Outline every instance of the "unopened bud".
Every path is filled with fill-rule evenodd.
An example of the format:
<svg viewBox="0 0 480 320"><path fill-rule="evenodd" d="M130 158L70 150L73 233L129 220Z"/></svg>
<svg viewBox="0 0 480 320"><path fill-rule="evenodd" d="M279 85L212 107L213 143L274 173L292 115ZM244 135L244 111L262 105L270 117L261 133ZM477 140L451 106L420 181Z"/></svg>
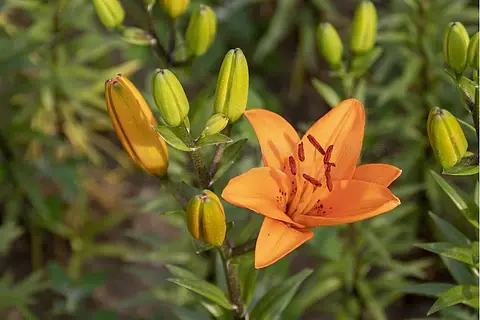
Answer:
<svg viewBox="0 0 480 320"><path fill-rule="evenodd" d="M224 129L227 125L229 120L228 117L223 114L219 113L212 115L209 119L208 119L205 127L202 133L202 135L209 135L218 133Z"/></svg>
<svg viewBox="0 0 480 320"><path fill-rule="evenodd" d="M427 122L427 129L430 143L438 160L443 168L447 169L453 166L462 159L466 152L468 144L464 134L456 118L451 113L446 110L436 107L431 110Z"/></svg>
<svg viewBox="0 0 480 320"><path fill-rule="evenodd" d="M334 27L329 23L321 23L317 30L317 42L319 51L323 58L333 67L338 66L341 60L343 53L343 45L339 35Z"/></svg>
<svg viewBox="0 0 480 320"><path fill-rule="evenodd" d="M377 15L375 5L370 1L366 0L361 2L357 7L355 11L354 18L352 25L350 48L355 54L361 54L365 53L369 51L374 48L375 43L377 28Z"/></svg>
<svg viewBox="0 0 480 320"><path fill-rule="evenodd" d="M242 115L246 108L248 98L249 82L249 74L247 61L241 49L238 48L229 50L222 63L217 82L215 97L215 113L224 113L232 123L237 121Z"/></svg>
<svg viewBox="0 0 480 320"><path fill-rule="evenodd" d="M189 111L189 103L187 97L183 88L179 81L173 73L166 69L157 69L153 77L153 93L154 99L161 116L168 125L178 127L183 122Z"/></svg>
<svg viewBox="0 0 480 320"><path fill-rule="evenodd" d="M461 22L452 22L446 27L444 31L443 42L443 49L444 57L446 64L458 74L462 74L467 66L467 57L469 42L469 36L467 31Z"/></svg>
<svg viewBox="0 0 480 320"><path fill-rule="evenodd" d="M200 5L193 13L188 25L186 33L186 38L190 53L195 56L201 56L208 50L214 41L216 33L217 21L214 11L208 6L204 5Z"/></svg>
<svg viewBox="0 0 480 320"><path fill-rule="evenodd" d="M470 66L471 67L476 70L480 69L479 68L479 32L476 32L472 37L469 44L468 51L468 62Z"/></svg>
<svg viewBox="0 0 480 320"><path fill-rule="evenodd" d="M188 203L187 208L187 226L190 233L193 237L215 246L220 246L223 244L226 234L226 219L223 206L219 198L214 193L209 190L203 190L201 194L193 197Z"/></svg>
<svg viewBox="0 0 480 320"><path fill-rule="evenodd" d="M162 176L166 173L168 165L168 153L165 141L152 129L152 126L157 126L157 122L153 115L151 110L143 97L136 87L125 77L120 74L106 82L106 86L105 93L107 108L115 130L125 150L136 165L142 168L151 175L158 176Z"/></svg>
<svg viewBox="0 0 480 320"><path fill-rule="evenodd" d="M187 9L190 3L190 0L160 0L160 2L163 8L170 17L175 18L183 14Z"/></svg>
<svg viewBox="0 0 480 320"><path fill-rule="evenodd" d="M110 28L114 28L119 26L122 24L125 17L125 12L121 4L118 0L93 0L93 4L97 14L100 20L105 27Z"/></svg>

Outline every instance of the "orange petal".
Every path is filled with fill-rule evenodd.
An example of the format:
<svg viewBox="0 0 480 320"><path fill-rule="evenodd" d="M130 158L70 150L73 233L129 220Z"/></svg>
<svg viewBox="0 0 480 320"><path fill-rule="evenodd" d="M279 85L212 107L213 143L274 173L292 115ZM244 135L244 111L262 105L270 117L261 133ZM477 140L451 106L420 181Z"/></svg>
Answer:
<svg viewBox="0 0 480 320"><path fill-rule="evenodd" d="M313 227L342 224L354 222L362 220L384 213L393 209L400 204L400 200L387 188L378 184L357 180L343 180L335 182L333 192L327 194L325 198L320 200L312 210L306 214L294 216L295 221L307 227Z"/></svg>
<svg viewBox="0 0 480 320"><path fill-rule="evenodd" d="M260 168L254 168L230 180L228 184L223 191L222 196L225 200L237 206L244 207L270 218L283 221L299 227L304 227L296 223L289 217L285 213L286 206L291 189L290 187L291 183L287 176L282 171L268 167L262 167Z"/></svg>
<svg viewBox="0 0 480 320"><path fill-rule="evenodd" d="M358 180L379 184L385 187L387 187L401 175L402 170L394 166L387 164L377 163L379 164L367 164L356 167L353 177L353 179Z"/></svg>
<svg viewBox="0 0 480 320"><path fill-rule="evenodd" d="M282 258L305 242L313 237L313 232L308 229L299 229L293 228L280 221L271 219L266 217L263 223L256 243L255 254L255 268L262 268L270 265Z"/></svg>
<svg viewBox="0 0 480 320"><path fill-rule="evenodd" d="M261 148L263 161L265 166L281 169L285 162L285 160L293 151L299 140L298 134L292 126L283 118L279 115L270 111L262 109L251 109L244 113L247 118L253 127L257 136Z"/></svg>
<svg viewBox="0 0 480 320"><path fill-rule="evenodd" d="M331 171L331 179L336 180L351 179L361 150L364 133L365 119L365 111L363 105L357 100L353 99L349 99L342 102L317 121L306 133L302 139L305 151L305 165L313 168L310 175L317 176L323 172L323 156L314 148L312 144L308 139L308 135L312 135L325 151L330 145L334 146L330 162L337 164Z"/></svg>

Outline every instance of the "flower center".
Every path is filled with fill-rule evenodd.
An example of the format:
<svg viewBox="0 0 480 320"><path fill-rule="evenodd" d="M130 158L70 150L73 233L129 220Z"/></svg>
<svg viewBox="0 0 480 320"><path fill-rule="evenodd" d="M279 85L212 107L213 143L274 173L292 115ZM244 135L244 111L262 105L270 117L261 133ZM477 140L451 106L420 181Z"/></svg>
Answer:
<svg viewBox="0 0 480 320"><path fill-rule="evenodd" d="M312 203L313 197L317 192L325 192L320 187L325 186L329 193L333 191L333 181L331 176L332 168L336 167L336 163L330 162L334 149L334 145L329 145L325 150L321 145L312 135L308 134L307 137L308 141L323 158L323 167L318 170L315 168L318 163L314 160L309 162L310 168L302 168L302 163L306 161L304 145L302 141L298 144L296 157L289 155L288 162L284 167L284 172L291 175L291 179L292 187L288 202L285 208L285 212L292 217L298 214L311 211L315 211L314 215L319 215L326 214L326 210L320 202L320 200L316 200L316 202Z"/></svg>

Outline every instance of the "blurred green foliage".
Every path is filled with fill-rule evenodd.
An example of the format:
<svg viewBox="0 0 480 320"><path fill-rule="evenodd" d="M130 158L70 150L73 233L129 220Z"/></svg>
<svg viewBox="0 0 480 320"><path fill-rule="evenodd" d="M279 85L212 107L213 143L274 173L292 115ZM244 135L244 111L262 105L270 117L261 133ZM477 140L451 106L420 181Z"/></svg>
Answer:
<svg viewBox="0 0 480 320"><path fill-rule="evenodd" d="M468 82L458 88L445 69L442 47L442 31L450 21L462 21L471 36L478 28L478 3L465 0L401 0L377 1L378 29L376 45L367 55L356 57L345 54L345 72L331 71L317 52L316 32L319 22L330 22L338 31L346 49L356 1L298 0L192 0L187 12L176 20L174 58L182 62L186 55L184 37L190 14L201 2L215 9L218 22L216 39L207 53L172 69L179 78L190 101L191 132L199 136L213 111L216 80L224 54L231 48L241 47L250 65L250 84L247 108L265 108L286 116L301 133L343 98L352 96L364 102L368 116L361 162L387 162L404 170L401 177L391 188L403 203L391 213L350 225L314 229L315 237L301 248L267 269L254 270L251 253L235 260L242 286L242 295L252 319L384 319L424 318L429 310L439 319L478 319L478 233L478 176L443 176L429 145L426 127L428 112L434 105L448 110L461 121L472 153L478 155L478 140L461 87L475 95L475 84ZM154 179L135 169L113 133L103 97L104 82L118 73L130 75L150 105L154 106L150 81L154 68L165 67L166 60L154 53L148 33L148 14L143 1L122 1L126 12L125 25L139 29L127 32L103 28L89 0L5 0L0 6L0 96L2 100L0 123L0 318L12 319L19 313L24 319L232 319L220 255L194 240L187 230L181 205ZM228 147L214 181L220 191L231 178L262 163L255 132L243 117L232 129L230 136L236 143ZM262 217L224 202L230 228L228 239L237 246L257 236ZM186 154L169 147L169 174L178 189L190 196L196 193L190 160ZM168 16L158 3L152 7L153 25L160 41L167 45L171 28ZM210 158L216 148L207 147L204 155ZM472 69L464 74L472 79Z"/></svg>

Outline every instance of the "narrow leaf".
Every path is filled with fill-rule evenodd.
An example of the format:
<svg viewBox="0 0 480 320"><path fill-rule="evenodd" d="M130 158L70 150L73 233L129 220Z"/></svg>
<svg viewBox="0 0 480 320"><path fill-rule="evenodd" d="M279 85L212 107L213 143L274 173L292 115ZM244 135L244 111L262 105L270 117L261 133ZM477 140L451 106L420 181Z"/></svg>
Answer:
<svg viewBox="0 0 480 320"><path fill-rule="evenodd" d="M182 140L178 131L174 128L159 125L154 127L154 129L168 144L177 149L183 151L190 152L194 150L193 148L187 146L183 140Z"/></svg>
<svg viewBox="0 0 480 320"><path fill-rule="evenodd" d="M478 309L479 301L479 290L478 286L456 286L443 293L431 308L426 315L430 315L442 309L461 303L463 303Z"/></svg>
<svg viewBox="0 0 480 320"><path fill-rule="evenodd" d="M203 280L184 279L172 278L168 279L168 281L188 289L203 296L204 297L216 303L224 308L229 310L233 310L234 308L229 301L226 295L221 289L214 285L208 282Z"/></svg>
<svg viewBox="0 0 480 320"><path fill-rule="evenodd" d="M367 282L363 280L358 280L356 283L356 287L362 300L365 304L367 308L373 319L378 320L386 320L387 318L382 307L378 303L371 288Z"/></svg>
<svg viewBox="0 0 480 320"><path fill-rule="evenodd" d="M421 295L429 297L439 297L441 294L455 286L453 284L443 283L426 283L424 284L420 284L411 286L406 288L400 289L400 291L404 293Z"/></svg>
<svg viewBox="0 0 480 320"><path fill-rule="evenodd" d="M284 281L279 285L276 286L271 289L258 301L251 313L251 320L267 320L280 319L283 311L288 305L294 296L302 282L314 271L310 269L305 269L294 276Z"/></svg>
<svg viewBox="0 0 480 320"><path fill-rule="evenodd" d="M220 178L233 164L240 154L243 147L247 141L247 139L242 139L228 146L225 150L215 173L211 181L214 182Z"/></svg>
<svg viewBox="0 0 480 320"><path fill-rule="evenodd" d="M220 133L216 133L216 134L207 135L202 137L196 142L194 150L195 149L197 149L212 145L216 145L224 143L229 143L233 142L233 140L227 136Z"/></svg>
<svg viewBox="0 0 480 320"><path fill-rule="evenodd" d="M352 61L352 68L353 74L357 77L359 77L365 73L378 59L381 55L383 51L384 50L380 47L375 47L369 52L363 55L355 57Z"/></svg>
<svg viewBox="0 0 480 320"><path fill-rule="evenodd" d="M456 188L450 184L442 177L435 172L431 171L432 176L438 184L444 191L449 197L464 216L471 224L477 228L479 227L478 216L478 210L473 210L469 207L467 203L460 195Z"/></svg>
<svg viewBox="0 0 480 320"><path fill-rule="evenodd" d="M321 97L325 100L330 107L333 108L340 103L341 99L340 98L334 89L325 83L315 78L311 80L313 86Z"/></svg>
<svg viewBox="0 0 480 320"><path fill-rule="evenodd" d="M416 244L416 246L423 249L440 255L460 261L464 262L468 264L473 265L471 250L468 248L460 247L453 245L449 243L444 242L442 243L434 243Z"/></svg>
<svg viewBox="0 0 480 320"><path fill-rule="evenodd" d="M470 241L467 236L466 236L455 228L455 227L446 221L435 214L429 211L429 214L436 226L445 237L448 241L458 246L470 246Z"/></svg>

